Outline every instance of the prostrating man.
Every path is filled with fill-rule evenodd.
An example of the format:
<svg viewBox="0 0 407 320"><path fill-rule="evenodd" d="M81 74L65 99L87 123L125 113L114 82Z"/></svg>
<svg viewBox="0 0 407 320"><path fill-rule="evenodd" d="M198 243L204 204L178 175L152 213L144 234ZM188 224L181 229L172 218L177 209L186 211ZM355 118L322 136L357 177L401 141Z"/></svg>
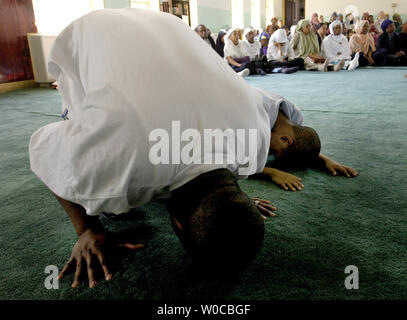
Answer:
<svg viewBox="0 0 407 320"><path fill-rule="evenodd" d="M49 72L57 79L64 109L68 107L69 120L52 123L39 129L32 135L30 143L30 161L32 170L54 194L70 218L78 235L72 254L60 275L61 278L70 271L76 271L72 287L79 286L82 274L87 274L90 288L96 285L95 268L100 264L106 280L111 280L112 274L107 263L106 248L110 246L124 246L135 250L143 246L129 242L116 242L114 237L104 229L97 216L103 213L120 214L158 198L170 198L172 204L171 217L172 225L182 244L192 259L204 268L218 272L240 270L253 260L261 246L264 234L264 222L261 214L272 215L275 208L266 201L249 198L239 187L237 180L263 171L270 151L275 152L277 156L298 161L309 161L318 157L320 146L318 137L314 131L301 126L302 118L298 108L280 97L251 87L240 77L186 25L174 16L158 12L136 9L104 10L92 12L76 20L58 35L50 55ZM337 163L327 162L329 168L342 168Z"/></svg>

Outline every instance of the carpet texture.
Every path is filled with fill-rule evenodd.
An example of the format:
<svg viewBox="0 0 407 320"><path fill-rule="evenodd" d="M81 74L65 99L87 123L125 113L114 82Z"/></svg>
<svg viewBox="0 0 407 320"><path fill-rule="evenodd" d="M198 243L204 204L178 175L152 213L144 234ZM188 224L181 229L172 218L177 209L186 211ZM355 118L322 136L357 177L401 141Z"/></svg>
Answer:
<svg viewBox="0 0 407 320"><path fill-rule="evenodd" d="M0 94L0 299L164 299L168 300L247 299L263 300L282 299L407 299L407 184L407 79L402 76L407 73L407 68L366 68L351 72L328 73L304 72L290 75L276 74L246 78L251 85L273 91L296 103L303 111L306 125L314 127L321 136L323 153L358 170L361 175L356 178L334 177L317 169L292 172L303 179L305 187L301 192L285 191L268 181L254 178L241 182L242 189L250 195L271 200L278 208L277 217L267 219L264 245L254 263L236 279L213 280L203 279L193 272L188 259L172 230L165 204L160 202L152 203L114 221L102 220L109 229L116 232L131 232L146 246L142 250L128 254L120 252L113 258L118 268L111 282L100 281L96 288L88 289L86 280L78 289L71 289L72 275L60 282L58 290L47 290L44 286L46 265L54 265L62 269L77 238L69 219L47 188L30 171L28 153L29 137L37 128L60 119L61 102L57 90L37 88ZM345 269L350 264L359 268L359 290L348 290L344 287Z"/></svg>

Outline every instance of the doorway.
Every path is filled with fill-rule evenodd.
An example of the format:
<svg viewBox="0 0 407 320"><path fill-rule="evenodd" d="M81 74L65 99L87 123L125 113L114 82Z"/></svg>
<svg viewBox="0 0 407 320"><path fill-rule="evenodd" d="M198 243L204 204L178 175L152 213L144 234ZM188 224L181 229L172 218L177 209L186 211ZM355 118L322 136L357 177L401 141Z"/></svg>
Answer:
<svg viewBox="0 0 407 320"><path fill-rule="evenodd" d="M284 10L284 24L288 26L296 25L301 19L305 19L305 0L283 0L284 2L283 6Z"/></svg>

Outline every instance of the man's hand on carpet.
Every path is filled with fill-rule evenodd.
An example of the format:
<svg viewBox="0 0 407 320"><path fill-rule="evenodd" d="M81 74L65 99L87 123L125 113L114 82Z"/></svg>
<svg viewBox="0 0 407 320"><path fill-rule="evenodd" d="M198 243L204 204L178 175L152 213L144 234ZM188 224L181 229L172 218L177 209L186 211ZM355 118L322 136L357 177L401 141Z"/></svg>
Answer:
<svg viewBox="0 0 407 320"><path fill-rule="evenodd" d="M263 218L266 219L265 215L270 216L275 216L275 213L271 212L277 210L277 207L273 206L272 206L270 201L257 198L252 198L253 201L258 209L262 215Z"/></svg>
<svg viewBox="0 0 407 320"><path fill-rule="evenodd" d="M326 167L331 174L335 176L340 172L341 173L347 177L354 177L358 176L358 175L357 171L350 167L346 166L345 166L330 159L326 159L325 162Z"/></svg>
<svg viewBox="0 0 407 320"><path fill-rule="evenodd" d="M125 247L134 250L144 247L142 244L134 244L127 242L119 242L112 237L106 230L96 230L88 229L80 235L78 240L72 250L71 256L59 275L59 279L61 279L66 275L72 271L75 270L74 280L71 286L74 288L80 285L80 278L83 272L84 267L86 267L89 283L89 287L92 288L96 286L95 272L96 260L103 270L105 278L107 281L111 279L113 274L109 269L106 262L105 251L110 247ZM86 264L82 264L84 260Z"/></svg>

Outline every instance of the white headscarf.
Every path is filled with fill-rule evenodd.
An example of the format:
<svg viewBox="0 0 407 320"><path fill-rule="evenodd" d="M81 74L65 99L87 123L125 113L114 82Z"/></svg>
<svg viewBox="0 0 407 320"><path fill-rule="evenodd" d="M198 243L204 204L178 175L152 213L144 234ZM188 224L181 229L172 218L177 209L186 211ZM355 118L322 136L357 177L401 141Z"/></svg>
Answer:
<svg viewBox="0 0 407 320"><path fill-rule="evenodd" d="M329 29L330 27L330 35L325 38L322 43L321 47L323 56L328 58L331 62L343 59L347 60L351 60L351 52L349 43L347 38L342 33L342 23L337 20L330 24ZM341 35L334 35L334 28L339 25L341 26Z"/></svg>
<svg viewBox="0 0 407 320"><path fill-rule="evenodd" d="M247 40L246 36L249 32L254 31L252 28L245 28L243 36L243 42L246 47L248 53L250 57L250 59L253 59L260 54L261 45L259 41L254 40L254 41L255 42L251 43Z"/></svg>
<svg viewBox="0 0 407 320"><path fill-rule="evenodd" d="M294 57L294 53L290 43L289 42L285 29L277 29L273 34L270 39L268 47L267 56L268 61L272 60L276 60L281 61L285 58L293 59ZM281 53L279 49L275 44L275 42L280 43L284 43L284 47L283 45L281 49ZM282 56L281 54L282 51Z"/></svg>
<svg viewBox="0 0 407 320"><path fill-rule="evenodd" d="M239 29L235 28L231 28L233 29L229 29L224 38L225 45L224 50L224 55L225 59L229 56L233 58L243 58L247 56L249 56L249 54L247 51L246 47L243 43L243 41L239 40L238 45L235 45L230 38L231 34L235 31Z"/></svg>
<svg viewBox="0 0 407 320"><path fill-rule="evenodd" d="M290 40L291 42L291 40L294 36L296 32L296 25L292 25L290 29L290 34L288 38Z"/></svg>

